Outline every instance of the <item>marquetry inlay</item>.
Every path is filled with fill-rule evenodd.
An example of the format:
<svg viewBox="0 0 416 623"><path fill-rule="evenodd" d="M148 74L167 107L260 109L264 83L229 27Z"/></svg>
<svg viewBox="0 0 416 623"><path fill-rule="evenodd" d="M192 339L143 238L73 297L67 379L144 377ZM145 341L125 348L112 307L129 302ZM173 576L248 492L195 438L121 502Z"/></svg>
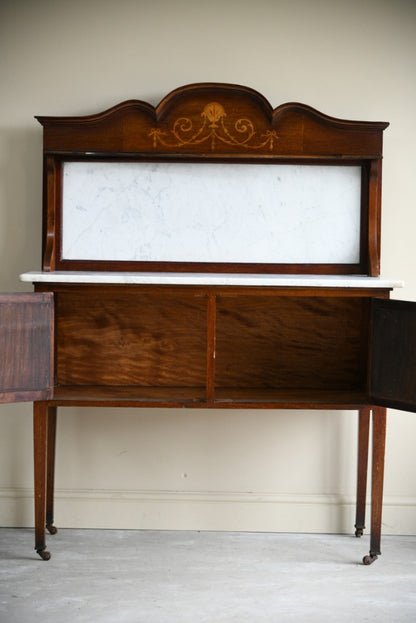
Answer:
<svg viewBox="0 0 416 623"><path fill-rule="evenodd" d="M149 134L153 139L153 145L155 149L158 144L167 147L180 147L190 145L199 145L205 143L210 143L211 151L215 150L217 142L255 150L267 147L272 151L279 138L275 130L268 130L260 134L260 142L252 142L253 137L257 134L253 122L247 118L240 118L233 124L227 124L227 114L224 107L219 103L215 101L207 103L200 114L201 122L198 128L194 128L194 122L188 117L180 117L174 123L171 131L167 132L157 128L152 128Z"/></svg>

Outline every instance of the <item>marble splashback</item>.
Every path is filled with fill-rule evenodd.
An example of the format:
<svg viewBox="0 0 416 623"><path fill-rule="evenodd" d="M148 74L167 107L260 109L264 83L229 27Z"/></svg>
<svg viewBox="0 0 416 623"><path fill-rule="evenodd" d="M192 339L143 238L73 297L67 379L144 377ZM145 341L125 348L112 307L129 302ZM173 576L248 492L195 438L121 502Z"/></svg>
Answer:
<svg viewBox="0 0 416 623"><path fill-rule="evenodd" d="M88 162L64 162L62 217L63 221L62 258L92 260L204 262L285 263L359 263L360 222L361 168L357 166L342 166L283 164L251 164L168 162Z"/></svg>

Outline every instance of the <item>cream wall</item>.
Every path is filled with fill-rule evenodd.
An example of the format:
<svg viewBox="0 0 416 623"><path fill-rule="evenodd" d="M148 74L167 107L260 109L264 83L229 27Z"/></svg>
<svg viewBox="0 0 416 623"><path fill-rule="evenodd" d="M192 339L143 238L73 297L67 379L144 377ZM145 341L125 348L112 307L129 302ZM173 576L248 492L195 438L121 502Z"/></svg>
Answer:
<svg viewBox="0 0 416 623"><path fill-rule="evenodd" d="M405 279L406 287L394 296L416 300L415 247L416 211L414 129L416 102L416 3L411 0L249 0L0 0L0 292L29 289L18 281L19 272L40 268L41 222L41 128L32 116L90 114L132 97L156 103L169 91L188 82L219 81L244 84L262 92L274 106L289 100L302 101L332 116L391 122L385 136L382 259L383 275ZM58 526L351 532L355 489L356 415L347 412L64 409L59 417L56 504ZM0 406L0 525L33 525L32 488L31 404ZM384 533L416 533L416 416L390 411L388 425L384 522Z"/></svg>

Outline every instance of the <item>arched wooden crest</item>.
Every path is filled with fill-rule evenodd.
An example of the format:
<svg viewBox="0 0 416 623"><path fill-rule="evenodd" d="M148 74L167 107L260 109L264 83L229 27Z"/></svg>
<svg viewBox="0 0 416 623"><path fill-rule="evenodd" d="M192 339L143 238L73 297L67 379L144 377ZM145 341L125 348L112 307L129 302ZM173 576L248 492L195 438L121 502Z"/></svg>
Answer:
<svg viewBox="0 0 416 623"><path fill-rule="evenodd" d="M139 100L128 100L100 113L77 117L36 117L43 127L45 160L44 241L43 270L72 269L252 272L357 273L375 275L379 274L380 238L380 211L382 135L388 123L343 120L328 116L307 105L296 103L283 104L274 109L262 95L250 88L228 84L200 83L179 88L167 95L156 107ZM223 163L240 162L270 164L283 163L349 165L360 166L362 171L361 194L360 256L357 262L279 262L203 261L158 261L99 259L68 259L62 256L62 168L66 160L91 161L95 159L142 161L163 160L171 162L200 161Z"/></svg>

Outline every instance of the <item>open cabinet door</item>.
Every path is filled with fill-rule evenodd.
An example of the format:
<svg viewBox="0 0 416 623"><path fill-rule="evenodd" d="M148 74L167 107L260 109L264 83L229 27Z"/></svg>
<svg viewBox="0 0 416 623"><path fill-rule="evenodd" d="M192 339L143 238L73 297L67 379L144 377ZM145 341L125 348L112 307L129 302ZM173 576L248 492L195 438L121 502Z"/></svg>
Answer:
<svg viewBox="0 0 416 623"><path fill-rule="evenodd" d="M0 294L0 403L46 400L52 396L53 376L53 344L54 310L53 293L22 293L20 294Z"/></svg>
<svg viewBox="0 0 416 623"><path fill-rule="evenodd" d="M416 412L416 302L382 299L373 299L371 313L370 372L370 393L373 404L387 407Z"/></svg>

